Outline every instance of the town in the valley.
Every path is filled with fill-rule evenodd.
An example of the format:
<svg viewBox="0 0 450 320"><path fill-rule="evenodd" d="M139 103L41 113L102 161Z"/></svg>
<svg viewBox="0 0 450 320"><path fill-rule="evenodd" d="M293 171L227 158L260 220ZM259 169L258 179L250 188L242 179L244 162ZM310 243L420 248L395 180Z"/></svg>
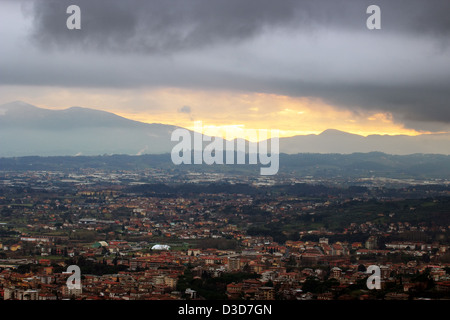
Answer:
<svg viewBox="0 0 450 320"><path fill-rule="evenodd" d="M384 186L379 180L354 181L340 187L323 180L300 181L286 175L278 178L240 175L191 172L180 174L162 170L128 171L110 171L90 169L72 173L61 171L5 171L0 173L0 299L9 300L223 300L395 300L450 299L450 189L447 185L427 183ZM74 265L80 268L82 286L74 288L67 285L68 267ZM380 289L368 289L368 267L372 265L380 267Z"/></svg>

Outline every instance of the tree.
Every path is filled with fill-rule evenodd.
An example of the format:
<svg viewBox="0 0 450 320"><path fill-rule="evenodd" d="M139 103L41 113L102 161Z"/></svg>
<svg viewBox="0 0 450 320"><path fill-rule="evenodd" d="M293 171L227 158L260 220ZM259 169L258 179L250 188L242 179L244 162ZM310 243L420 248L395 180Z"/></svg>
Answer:
<svg viewBox="0 0 450 320"><path fill-rule="evenodd" d="M270 287L274 287L274 285L272 281L273 280L270 280L266 282L265 286Z"/></svg>
<svg viewBox="0 0 450 320"><path fill-rule="evenodd" d="M321 285L320 281L313 277L308 277L303 284L302 289L305 292L318 293L320 289Z"/></svg>
<svg viewBox="0 0 450 320"><path fill-rule="evenodd" d="M366 268L363 264L361 264L359 265L357 270L360 272L366 272L367 269Z"/></svg>

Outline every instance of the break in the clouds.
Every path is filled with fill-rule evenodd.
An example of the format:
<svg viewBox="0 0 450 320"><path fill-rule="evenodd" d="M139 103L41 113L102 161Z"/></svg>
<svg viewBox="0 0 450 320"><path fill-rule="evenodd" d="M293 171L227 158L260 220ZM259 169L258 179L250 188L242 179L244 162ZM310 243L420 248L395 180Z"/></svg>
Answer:
<svg viewBox="0 0 450 320"><path fill-rule="evenodd" d="M301 1L297 0L163 0L159 1L119 0L38 0L23 2L23 16L18 20L8 19L8 32L21 37L20 45L16 45L10 34L2 44L0 65L3 75L0 79L2 85L36 85L62 87L122 88L163 87L192 88L196 90L222 90L317 98L333 106L355 112L367 111L391 113L396 121L418 130L437 131L447 129L450 124L450 34L450 1L390 0ZM71 3L81 7L81 30L67 30L66 25L66 9ZM366 9L371 3L381 7L381 30L367 30L366 25Z"/></svg>

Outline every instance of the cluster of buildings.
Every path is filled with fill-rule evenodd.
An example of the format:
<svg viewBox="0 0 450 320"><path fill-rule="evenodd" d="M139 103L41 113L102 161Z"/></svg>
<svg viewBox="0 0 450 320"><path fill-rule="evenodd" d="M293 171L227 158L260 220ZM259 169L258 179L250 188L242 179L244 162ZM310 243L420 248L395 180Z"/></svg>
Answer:
<svg viewBox="0 0 450 320"><path fill-rule="evenodd" d="M300 217L299 221L313 222L317 211L352 199L328 196L304 199L290 195L277 194L271 196L228 192L171 196L132 194L127 188L140 185L145 177L152 177L152 182L168 182L169 177L157 171L148 171L147 176L134 173L104 173L92 171L84 174L69 174L45 172L6 174L1 181L6 190L0 197L0 298L12 300L102 299L107 300L204 299L199 283L215 278L222 285L217 288L228 299L268 300L279 299L296 300L365 299L380 298L379 294L365 286L364 281L369 276L366 270L371 265L380 266L383 299L406 299L432 296L444 299L450 297L450 248L447 240L390 240L390 236L410 232L447 234L450 226L440 225L431 228L427 225L396 221L383 224L371 222L351 223L339 232L332 232L323 227L315 229L301 228L292 232L296 240L275 241L273 235L250 235L249 229L263 219L265 224L278 224L289 223L291 217ZM71 288L66 284L70 274L66 272L69 265L78 263L82 271L80 288ZM201 183L226 178L212 174L195 174L189 178ZM271 185L272 181L254 177L251 183L258 185ZM354 242L354 235L365 235L364 240ZM236 275L228 282L226 275ZM391 219L390 212L381 216ZM333 240L336 235L345 240ZM186 274L193 275L188 280Z"/></svg>
<svg viewBox="0 0 450 320"><path fill-rule="evenodd" d="M246 237L242 242L242 247L238 250L199 249L173 250L168 245L154 245L152 252L128 251L134 246L125 241L95 242L88 247L75 249L75 258L81 256L94 264L110 266L122 266L122 271L99 275L82 273L80 289L69 289L68 285L67 260L42 258L38 260L29 259L0 261L0 296L4 299L33 300L80 299L102 299L137 300L154 299L202 299L195 288L185 288L181 291L176 285L187 269L199 280L205 277L219 278L225 274L241 273L257 275L238 282L226 283L226 296L230 299L268 300L279 299L295 299L299 300L318 299L366 299L373 298L373 292L365 288L354 289L368 278L366 270L369 265L377 264L380 268L382 290L395 287L396 291L386 293L388 299L408 299L410 293L426 289L428 284L424 280L418 281L414 280L419 274L428 274L428 280L433 282L435 290L444 297L450 295L450 263L426 263L413 260L406 262L395 263L380 259L374 261L361 259L354 255L363 244L329 243L328 238L321 238L319 242L287 241L283 246L266 237ZM336 282L324 292L312 292L305 288L305 283L312 280L320 282L329 281L333 278ZM21 266L34 265L28 272L19 272ZM409 250L402 246L388 249L389 251Z"/></svg>

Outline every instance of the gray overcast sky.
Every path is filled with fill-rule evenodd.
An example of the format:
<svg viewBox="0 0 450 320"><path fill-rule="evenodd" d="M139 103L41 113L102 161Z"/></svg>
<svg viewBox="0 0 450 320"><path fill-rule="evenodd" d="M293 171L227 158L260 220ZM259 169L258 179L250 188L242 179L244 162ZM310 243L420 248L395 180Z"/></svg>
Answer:
<svg viewBox="0 0 450 320"><path fill-rule="evenodd" d="M150 88L177 88L196 91L218 91L271 94L297 98L319 99L328 105L357 114L367 112L382 112L392 114L394 122L416 130L441 131L450 128L450 1L388 0L305 1L295 0L163 0L159 1L121 0L56 0L16 1L1 0L0 5L0 91L7 100L15 93L28 88L55 88L68 90L95 89L103 93L113 90L142 90ZM66 25L66 9L71 3L81 7L81 30L67 30ZM367 30L366 25L366 9L371 3L381 7L381 30ZM174 109L186 115L197 108L177 100ZM140 112L139 106L122 106L136 113Z"/></svg>

